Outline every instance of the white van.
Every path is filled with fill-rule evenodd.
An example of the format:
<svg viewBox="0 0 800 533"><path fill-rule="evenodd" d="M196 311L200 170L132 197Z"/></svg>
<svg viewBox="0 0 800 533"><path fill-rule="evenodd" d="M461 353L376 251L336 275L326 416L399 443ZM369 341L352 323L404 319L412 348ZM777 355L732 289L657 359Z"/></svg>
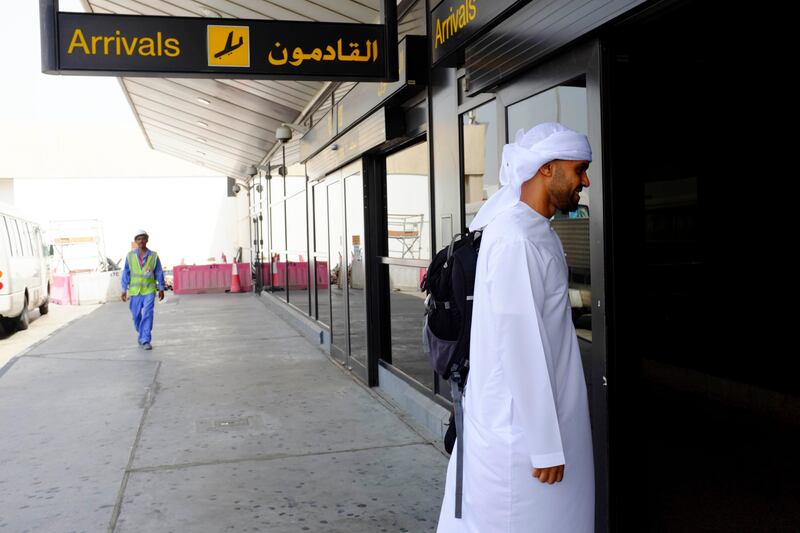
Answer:
<svg viewBox="0 0 800 533"><path fill-rule="evenodd" d="M41 314L47 314L49 298L49 277L48 260L50 255L44 245L41 230L38 224L12 214L10 209L0 206L0 316L6 326L22 330L29 328L29 312L38 307Z"/></svg>

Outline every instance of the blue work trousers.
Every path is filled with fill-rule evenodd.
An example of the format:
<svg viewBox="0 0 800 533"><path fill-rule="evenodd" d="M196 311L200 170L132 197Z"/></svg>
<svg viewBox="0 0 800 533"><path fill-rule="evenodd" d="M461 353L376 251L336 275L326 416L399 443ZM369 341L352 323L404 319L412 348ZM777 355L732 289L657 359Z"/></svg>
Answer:
<svg viewBox="0 0 800 533"><path fill-rule="evenodd" d="M129 298L131 311L135 328L138 334L138 343L142 344L151 342L151 333L153 325L154 311L154 307L156 294L130 296Z"/></svg>

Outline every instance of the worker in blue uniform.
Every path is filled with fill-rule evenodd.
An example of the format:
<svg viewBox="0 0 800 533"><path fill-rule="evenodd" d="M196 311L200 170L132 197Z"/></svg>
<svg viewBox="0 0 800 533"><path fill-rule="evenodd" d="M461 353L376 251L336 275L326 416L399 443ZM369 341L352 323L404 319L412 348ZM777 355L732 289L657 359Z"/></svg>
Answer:
<svg viewBox="0 0 800 533"><path fill-rule="evenodd" d="M164 299L164 278L162 266L157 254L147 248L149 237L146 231L139 229L134 238L137 247L129 253L126 259L121 282L122 292L121 297L122 301L130 300L130 307L135 328L138 334L139 345L146 350L151 350L151 332L153 325L155 298L157 291L159 301Z"/></svg>

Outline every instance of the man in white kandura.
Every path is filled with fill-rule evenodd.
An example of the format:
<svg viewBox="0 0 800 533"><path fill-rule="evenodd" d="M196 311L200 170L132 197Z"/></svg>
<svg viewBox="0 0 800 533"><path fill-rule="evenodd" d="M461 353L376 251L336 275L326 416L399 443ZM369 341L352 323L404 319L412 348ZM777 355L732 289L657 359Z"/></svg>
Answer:
<svg viewBox="0 0 800 533"><path fill-rule="evenodd" d="M586 172L592 157L587 137L556 123L545 123L517 133L515 143L504 145L500 179L502 187L480 210L469 229L484 229L477 265L471 337L470 370L465 394L464 434L463 518L454 518L455 452L450 459L438 533L585 533L594 531L594 476L592 442L585 379L568 296L568 271L562 244L548 220L557 210L572 211L578 207L580 191L590 183Z"/></svg>

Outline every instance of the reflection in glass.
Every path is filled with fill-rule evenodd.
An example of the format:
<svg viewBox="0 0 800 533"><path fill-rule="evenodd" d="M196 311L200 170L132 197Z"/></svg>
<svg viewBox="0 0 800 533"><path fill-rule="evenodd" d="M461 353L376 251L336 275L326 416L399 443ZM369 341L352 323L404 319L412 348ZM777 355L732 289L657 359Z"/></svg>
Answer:
<svg viewBox="0 0 800 533"><path fill-rule="evenodd" d="M268 268L263 266L263 259L268 256L268 252L262 248L268 243L268 238L263 235L263 220L258 217L263 214L266 215L266 211L263 204L264 190L266 180L260 174L255 176L252 190L250 196L249 211L252 236L252 240L250 241L251 259L253 266L251 273L254 284L260 276L262 287L268 283L268 278L263 277L268 274Z"/></svg>
<svg viewBox="0 0 800 533"><path fill-rule="evenodd" d="M285 290L286 284L285 256L284 251L286 249L285 216L285 207L284 202L280 201L271 205L270 212L271 252L270 256L271 268L271 279L274 291L282 292L282 298L286 298Z"/></svg>
<svg viewBox="0 0 800 533"><path fill-rule="evenodd" d="M328 234L330 254L329 263L331 289L330 293L331 303L331 318L330 323L333 348L332 352L335 357L346 363L347 340L346 302L343 290L346 278L344 259L345 249L343 199L342 182L337 180L327 186L328 214Z"/></svg>
<svg viewBox="0 0 800 533"><path fill-rule="evenodd" d="M563 245L569 271L569 298L572 308L573 319L580 345L587 381L591 375L588 366L590 360L592 336L591 315L591 303L590 220L589 189L584 189L580 194L580 204L577 210L571 213L558 213L551 219L551 225L558 235ZM507 107L507 138L512 142L518 129L527 130L541 122L558 122L574 130L588 135L588 120L587 97L584 79L579 79L567 84L555 87ZM592 170L590 166L588 173L591 179Z"/></svg>
<svg viewBox="0 0 800 533"><path fill-rule="evenodd" d="M430 214L428 160L428 142L423 142L389 156L386 161L388 257L410 259L430 259Z"/></svg>
<svg viewBox="0 0 800 533"><path fill-rule="evenodd" d="M283 201L272 204L270 211L270 216L271 248L275 251L282 251L286 249L286 240L285 211L284 204Z"/></svg>
<svg viewBox="0 0 800 533"><path fill-rule="evenodd" d="M463 138L462 157L462 163L464 171L465 211L466 216L465 225L469 225L477 212L484 202L499 189L498 171L499 167L498 150L498 137L496 113L496 102L491 101L462 115L462 134Z"/></svg>
<svg viewBox="0 0 800 533"><path fill-rule="evenodd" d="M286 202L288 243L287 244L287 281L289 302L305 313L309 311L308 286L307 237L306 214L306 196L301 188L301 192L289 197Z"/></svg>
<svg viewBox="0 0 800 533"><path fill-rule="evenodd" d="M366 308L366 294L365 273L363 252L364 248L364 220L363 187L361 172L356 173L346 177L344 181L346 197L346 239L348 266L348 286L350 321L350 355L366 367L367 349Z"/></svg>
<svg viewBox="0 0 800 533"><path fill-rule="evenodd" d="M391 349L392 365L411 377L429 389L433 389L433 378L434 374L429 361L423 350L421 332L422 317L424 316L424 294L418 288L426 269L422 267L411 267L395 265L388 265L390 290L390 307Z"/></svg>
<svg viewBox="0 0 800 533"><path fill-rule="evenodd" d="M327 184L321 183L314 186L314 239L315 253L316 299L317 319L325 325L330 325L330 280L328 240L328 209Z"/></svg>
<svg viewBox="0 0 800 533"><path fill-rule="evenodd" d="M582 81L578 80L574 84L558 86L528 98L512 105L507 108L507 138L509 142L513 142L517 131L521 129L527 130L536 125L545 122L558 122L581 133L588 134L588 123L586 90Z"/></svg>

